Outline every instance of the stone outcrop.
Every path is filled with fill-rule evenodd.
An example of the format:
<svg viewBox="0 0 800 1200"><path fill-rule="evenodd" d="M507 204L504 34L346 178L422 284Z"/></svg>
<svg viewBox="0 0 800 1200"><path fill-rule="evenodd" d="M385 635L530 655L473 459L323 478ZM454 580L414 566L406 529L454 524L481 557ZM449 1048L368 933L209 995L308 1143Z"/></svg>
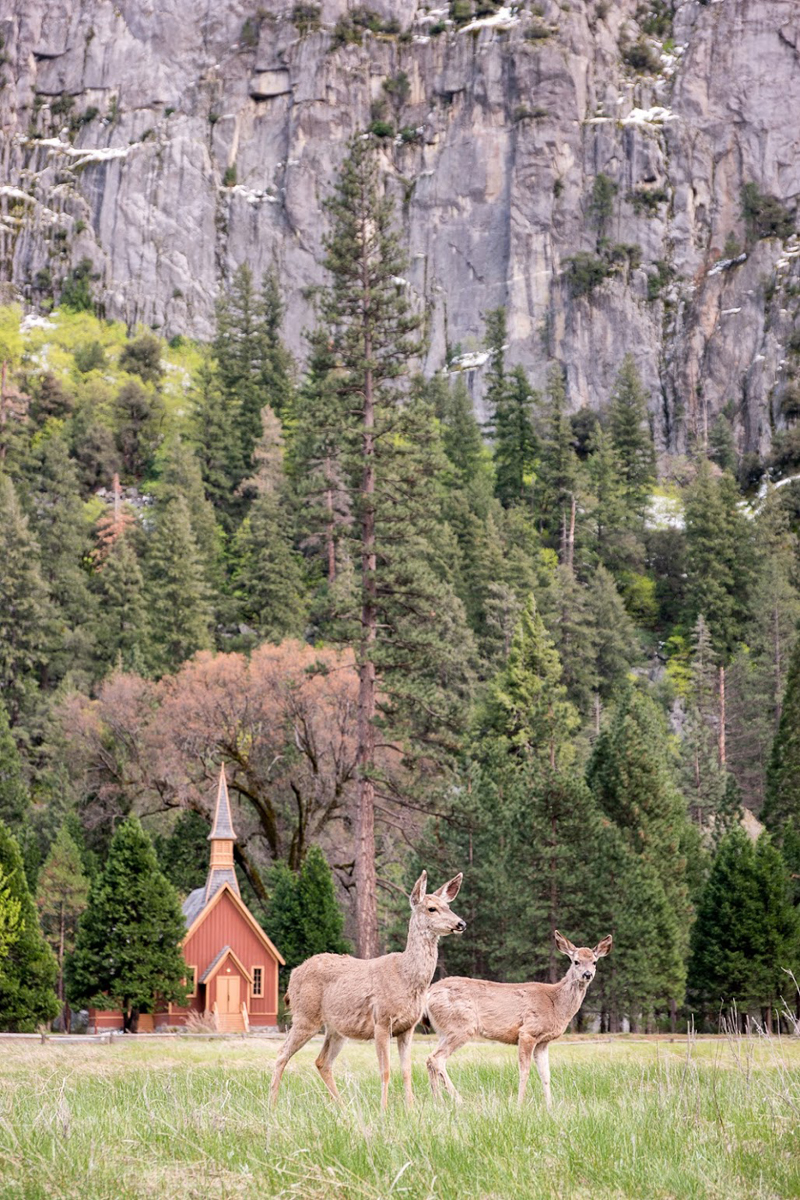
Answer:
<svg viewBox="0 0 800 1200"><path fill-rule="evenodd" d="M409 251L406 285L427 314L426 370L463 365L480 401L482 313L504 303L509 313L509 355L541 382L553 358L566 364L572 406L604 404L622 356L631 350L650 391L657 441L666 449L681 450L725 408L731 414L741 450L764 453L781 422L795 365L789 347L800 286L800 243L793 238L745 238L740 189L749 182L794 212L800 193L800 16L795 0L677 0L670 28L647 24L655 0L570 0L504 9L455 29L444 9L428 13L411 0L371 0L377 13L398 23L399 32L362 32L354 43L333 33L346 10L343 0L323 0L318 23L273 0L260 7L235 0L200 7L185 0L7 0L0 19L4 41L0 109L3 129L0 240L4 275L28 304L38 304L83 257L91 260L107 315L207 338L218 284L246 259L257 276L275 261L285 286L288 342L302 354L302 328L313 319L308 290L321 280L322 207L349 137L370 125L377 103L395 134L381 140L385 172ZM607 275L585 295L568 260L583 250ZM598 175L615 185L604 213L591 200ZM644 48L643 64L625 46ZM385 82L408 79L387 93Z"/></svg>

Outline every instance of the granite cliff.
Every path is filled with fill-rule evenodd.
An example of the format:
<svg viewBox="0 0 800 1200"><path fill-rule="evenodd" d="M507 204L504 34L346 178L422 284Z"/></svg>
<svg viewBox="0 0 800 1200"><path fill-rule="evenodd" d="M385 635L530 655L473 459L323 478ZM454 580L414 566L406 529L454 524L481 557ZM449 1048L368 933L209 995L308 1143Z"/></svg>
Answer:
<svg viewBox="0 0 800 1200"><path fill-rule="evenodd" d="M73 267L89 259L106 315L205 338L210 334L217 286L245 259L257 275L275 261L285 286L288 343L302 354L302 327L311 320L310 290L321 278L322 205L349 137L374 121L409 255L406 285L427 313L427 370L449 363L466 371L480 403L482 313L501 304L509 309L509 359L523 362L539 383L553 357L566 365L572 407L603 403L624 353L632 351L650 391L656 438L661 448L680 451L726 408L742 451L764 453L797 401L792 334L800 293L800 241L793 235L800 185L800 16L796 0L616 0L551 0L469 16L469 0L432 12L409 0L373 0L369 17L337 0L314 6L222 0L216 4L174 0L8 0L2 5L0 249L4 277L28 306L46 303Z"/></svg>

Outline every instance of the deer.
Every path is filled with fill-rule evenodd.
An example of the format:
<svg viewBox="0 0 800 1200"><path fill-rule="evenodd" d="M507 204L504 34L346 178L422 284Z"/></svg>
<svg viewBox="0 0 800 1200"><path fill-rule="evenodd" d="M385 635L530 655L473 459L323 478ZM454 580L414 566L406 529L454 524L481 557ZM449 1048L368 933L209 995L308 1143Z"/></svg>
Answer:
<svg viewBox="0 0 800 1200"><path fill-rule="evenodd" d="M428 895L427 874L423 871L409 895L411 913L405 950L369 959L326 953L313 956L292 970L285 999L293 1015L292 1027L275 1062L270 1089L271 1104L276 1102L282 1074L290 1058L324 1026L324 1041L315 1065L334 1101L342 1102L333 1074L333 1064L347 1038L363 1041L374 1040L381 1078L381 1109L387 1108L390 1067L390 1039L396 1037L406 1101L410 1107L414 1102L411 1077L411 1044L414 1030L422 1016L425 998L437 965L439 937L465 931L466 922L449 909L462 884L462 872Z"/></svg>
<svg viewBox="0 0 800 1200"><path fill-rule="evenodd" d="M562 1035L583 1003L588 986L594 977L598 960L611 952L612 936L607 936L593 949L576 947L556 930L554 936L557 948L571 959L565 976L557 983L506 983L461 977L447 977L430 987L425 1006L427 1019L440 1037L439 1044L426 1060L432 1091L438 1097L440 1081L458 1104L461 1098L449 1077L446 1064L450 1056L471 1038L481 1038L518 1046L519 1077L518 1104L522 1105L533 1057L541 1080L547 1109L552 1109L549 1060L549 1044Z"/></svg>

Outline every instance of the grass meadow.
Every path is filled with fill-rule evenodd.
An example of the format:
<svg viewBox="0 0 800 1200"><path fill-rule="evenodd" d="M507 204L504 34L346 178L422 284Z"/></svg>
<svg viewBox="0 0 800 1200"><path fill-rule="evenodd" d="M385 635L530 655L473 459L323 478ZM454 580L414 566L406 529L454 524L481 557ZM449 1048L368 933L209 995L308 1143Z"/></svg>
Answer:
<svg viewBox="0 0 800 1200"><path fill-rule="evenodd" d="M268 1108L268 1082L278 1043L266 1040L134 1041L105 1045L0 1043L0 1197L18 1200L217 1197L403 1198L618 1197L756 1198L800 1196L800 1040L754 1038L683 1041L563 1039L551 1048L554 1112L547 1116L538 1079L532 1071L526 1105L517 1110L515 1049L487 1044L467 1046L451 1060L451 1076L466 1100L462 1108L431 1100L424 1063L431 1039L414 1040L415 1109L405 1111L394 1050L391 1107L381 1112L373 1046L347 1044L336 1065L345 1103L340 1111L329 1101L312 1063L319 1045L312 1041L288 1066L276 1112Z"/></svg>

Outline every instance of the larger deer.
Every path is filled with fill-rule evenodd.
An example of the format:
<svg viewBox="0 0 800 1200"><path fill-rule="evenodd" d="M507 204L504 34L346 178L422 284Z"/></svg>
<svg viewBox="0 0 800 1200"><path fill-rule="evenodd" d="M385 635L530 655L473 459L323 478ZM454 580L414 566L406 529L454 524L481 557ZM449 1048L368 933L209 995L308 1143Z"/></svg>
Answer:
<svg viewBox="0 0 800 1200"><path fill-rule="evenodd" d="M436 983L429 991L426 1004L427 1017L440 1037L439 1047L426 1059L432 1090L437 1096L440 1080L456 1101L462 1100L448 1076L446 1064L449 1057L469 1039L480 1038L518 1045L519 1073L518 1103L522 1104L533 1057L541 1080L548 1109L552 1106L549 1061L549 1044L563 1034L582 1004L589 984L595 975L597 961L610 952L613 937L607 936L593 949L576 947L556 930L555 940L559 950L570 957L570 965L564 977L557 983L503 983L460 977L450 977Z"/></svg>
<svg viewBox="0 0 800 1200"><path fill-rule="evenodd" d="M313 956L292 971L286 996L293 1015L293 1026L276 1060L271 1083L271 1102L276 1101L282 1074L290 1058L324 1025L326 1038L315 1064L334 1100L341 1099L332 1072L334 1061L347 1038L375 1042L382 1084L381 1103L385 1109L388 1101L390 1038L396 1036L407 1104L413 1104L411 1077L411 1045L414 1029L422 1015L426 993L436 969L439 937L464 930L467 924L448 907L458 894L463 876L461 872L432 894L426 894L426 871L422 872L410 895L411 914L405 951L368 960L326 953Z"/></svg>

